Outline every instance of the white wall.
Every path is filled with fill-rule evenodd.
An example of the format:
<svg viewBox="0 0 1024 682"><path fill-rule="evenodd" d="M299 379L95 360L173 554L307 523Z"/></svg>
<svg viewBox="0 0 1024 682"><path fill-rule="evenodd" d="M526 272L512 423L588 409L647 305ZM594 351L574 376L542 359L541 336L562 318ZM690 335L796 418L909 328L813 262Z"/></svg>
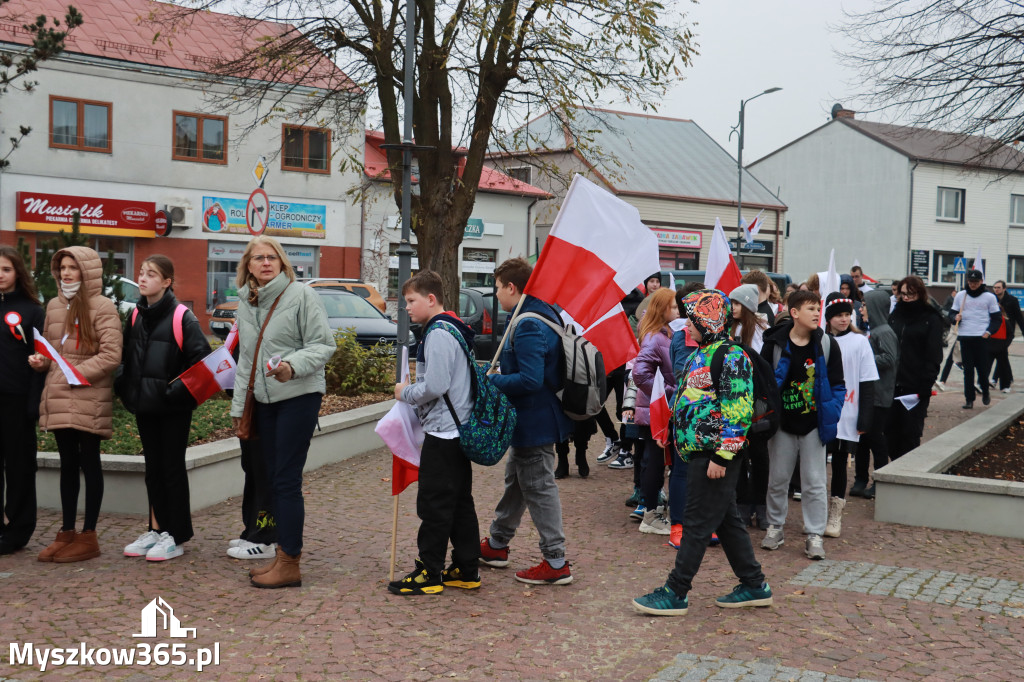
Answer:
<svg viewBox="0 0 1024 682"><path fill-rule="evenodd" d="M876 278L900 277L908 272L909 162L906 157L838 122L833 121L776 153L749 166L749 170L767 187L779 190L779 197L789 208L790 235L785 244L783 267L798 282L827 267L830 250L835 248L837 270L845 273L857 258L867 274Z"/></svg>

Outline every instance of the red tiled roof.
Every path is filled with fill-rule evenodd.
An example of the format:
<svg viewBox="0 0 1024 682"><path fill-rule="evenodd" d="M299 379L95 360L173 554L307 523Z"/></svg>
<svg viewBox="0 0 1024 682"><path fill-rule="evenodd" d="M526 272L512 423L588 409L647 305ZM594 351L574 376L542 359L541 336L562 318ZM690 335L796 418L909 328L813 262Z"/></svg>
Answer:
<svg viewBox="0 0 1024 682"><path fill-rule="evenodd" d="M260 44L266 37L282 35L293 28L286 24L255 20L214 12L193 12L172 28L159 24L159 18L181 13L183 8L150 0L10 0L4 7L0 20L0 41L29 44L31 35L22 28L23 24L32 23L39 14L63 20L69 1L82 13L85 23L71 32L66 42L65 52L142 64L211 73L215 65L238 57ZM357 88L336 65L325 56L300 75L302 84L320 88L351 89ZM291 79L275 77L279 81L300 82L300 76Z"/></svg>
<svg viewBox="0 0 1024 682"><path fill-rule="evenodd" d="M512 194L520 196L532 196L540 198L551 198L550 194L538 188L509 176L495 169L483 166L479 186L480 190L490 192ZM365 134L364 171L369 178L377 180L390 181L390 174L385 151L379 147L385 142L383 132L367 130ZM460 178L464 167L460 164L459 172Z"/></svg>

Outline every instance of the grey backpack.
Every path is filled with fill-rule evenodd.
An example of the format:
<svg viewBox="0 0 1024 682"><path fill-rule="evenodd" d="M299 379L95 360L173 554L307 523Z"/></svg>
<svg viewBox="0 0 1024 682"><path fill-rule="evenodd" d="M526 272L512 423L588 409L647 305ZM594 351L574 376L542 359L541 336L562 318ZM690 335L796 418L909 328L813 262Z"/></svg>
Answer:
<svg viewBox="0 0 1024 682"><path fill-rule="evenodd" d="M570 419L581 421L597 415L601 410L607 397L606 374L603 358L600 352L589 340L577 334L573 325L560 325L542 315L527 312L519 315L512 322L509 332L511 341L514 341L515 326L523 319L530 318L541 321L558 334L562 344L563 356L562 385L555 389L563 410Z"/></svg>

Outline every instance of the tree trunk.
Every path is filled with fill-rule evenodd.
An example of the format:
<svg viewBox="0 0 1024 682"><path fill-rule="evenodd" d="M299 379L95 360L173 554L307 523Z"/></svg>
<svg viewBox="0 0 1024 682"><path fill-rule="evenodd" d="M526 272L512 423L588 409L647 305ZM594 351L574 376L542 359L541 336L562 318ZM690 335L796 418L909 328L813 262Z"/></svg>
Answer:
<svg viewBox="0 0 1024 682"><path fill-rule="evenodd" d="M461 285L459 270L459 249L462 242L466 219L457 217L453 211L431 220L426 218L418 221L416 233L419 263L420 269L430 269L438 272L443 282L443 293L445 308L459 313L459 293Z"/></svg>

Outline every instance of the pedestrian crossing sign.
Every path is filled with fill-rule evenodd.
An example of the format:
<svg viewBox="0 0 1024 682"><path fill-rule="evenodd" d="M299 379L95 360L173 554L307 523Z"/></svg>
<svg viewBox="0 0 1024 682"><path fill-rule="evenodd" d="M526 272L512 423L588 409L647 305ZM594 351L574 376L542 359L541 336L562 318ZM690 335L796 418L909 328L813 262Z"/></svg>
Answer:
<svg viewBox="0 0 1024 682"><path fill-rule="evenodd" d="M965 257L956 257L954 265L953 272L957 274L963 274L967 272L967 262Z"/></svg>

